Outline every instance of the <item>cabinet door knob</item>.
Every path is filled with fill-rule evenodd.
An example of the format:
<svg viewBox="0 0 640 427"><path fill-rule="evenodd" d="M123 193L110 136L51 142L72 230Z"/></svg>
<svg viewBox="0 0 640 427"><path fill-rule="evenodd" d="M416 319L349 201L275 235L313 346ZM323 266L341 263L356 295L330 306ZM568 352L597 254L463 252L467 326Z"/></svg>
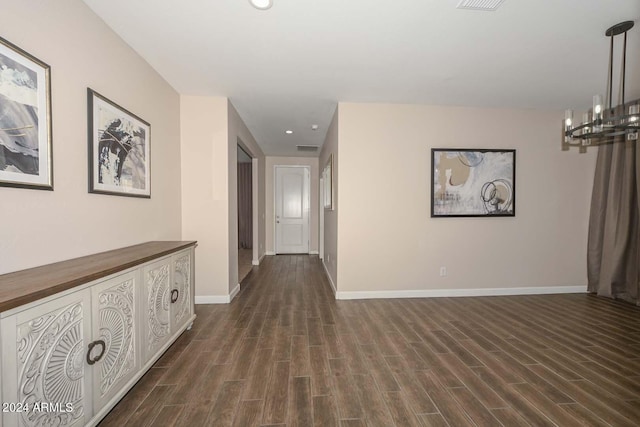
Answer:
<svg viewBox="0 0 640 427"><path fill-rule="evenodd" d="M88 350L86 358L89 365L92 365L99 361L103 356L105 352L106 348L106 344L104 340L98 340L91 342L88 346ZM102 348L100 354L95 357L96 358L91 359L91 354L93 349L96 345L100 345Z"/></svg>
<svg viewBox="0 0 640 427"><path fill-rule="evenodd" d="M173 289L171 292L171 303L173 303L177 302L179 295L179 290L177 289Z"/></svg>

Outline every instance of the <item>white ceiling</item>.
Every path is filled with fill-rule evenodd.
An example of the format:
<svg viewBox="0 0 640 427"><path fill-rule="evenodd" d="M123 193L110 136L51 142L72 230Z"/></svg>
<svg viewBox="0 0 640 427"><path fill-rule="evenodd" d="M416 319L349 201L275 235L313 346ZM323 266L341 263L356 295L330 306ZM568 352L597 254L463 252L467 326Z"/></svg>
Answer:
<svg viewBox="0 0 640 427"><path fill-rule="evenodd" d="M589 107L593 93L605 93L609 42L603 32L612 25L625 20L636 20L636 25L628 34L627 93L640 96L640 0L506 0L495 13L455 9L460 0L275 0L272 8L263 12L252 7L247 0L84 0L103 20L158 71L180 94L229 97L266 155L305 155L296 151L295 144L321 145L337 102L377 102L557 109ZM319 124L319 131L311 131L311 124ZM285 129L293 129L294 135L285 135Z"/></svg>

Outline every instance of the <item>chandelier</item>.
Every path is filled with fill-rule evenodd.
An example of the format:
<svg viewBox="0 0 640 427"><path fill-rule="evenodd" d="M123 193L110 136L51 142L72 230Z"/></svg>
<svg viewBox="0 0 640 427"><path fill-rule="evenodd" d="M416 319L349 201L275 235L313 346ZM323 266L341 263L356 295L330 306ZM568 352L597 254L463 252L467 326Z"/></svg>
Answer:
<svg viewBox="0 0 640 427"><path fill-rule="evenodd" d="M578 124L574 121L573 110L565 110L563 149L567 150L572 146L579 146L581 152L585 152L587 146L605 144L624 140L633 141L637 140L640 128L640 99L625 104L625 78L627 33L634 25L634 21L626 21L608 28L605 34L610 40L609 70L607 82L608 90L606 104L604 103L601 95L594 95L593 100L593 108L582 115L582 122ZM613 61L614 37L623 34L623 42L619 100L620 104L614 107L612 105L613 91Z"/></svg>

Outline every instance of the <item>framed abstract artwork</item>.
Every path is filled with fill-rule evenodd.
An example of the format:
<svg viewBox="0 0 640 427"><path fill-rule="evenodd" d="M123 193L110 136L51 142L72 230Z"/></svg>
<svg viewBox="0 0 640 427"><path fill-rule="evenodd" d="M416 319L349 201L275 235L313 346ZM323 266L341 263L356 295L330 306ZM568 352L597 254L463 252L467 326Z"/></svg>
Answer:
<svg viewBox="0 0 640 427"><path fill-rule="evenodd" d="M50 67L46 64L8 41L0 38L0 186L18 187L36 189L53 190L52 136L51 107Z"/></svg>
<svg viewBox="0 0 640 427"><path fill-rule="evenodd" d="M516 194L515 179L516 155L515 150L487 149L463 149L443 148L441 149L432 149L431 156L432 175L431 192L431 217L478 217L515 216L515 198Z"/></svg>
<svg viewBox="0 0 640 427"><path fill-rule="evenodd" d="M150 198L150 124L89 88L88 91L88 124L89 154L89 192L94 193L135 197Z"/></svg>
<svg viewBox="0 0 640 427"><path fill-rule="evenodd" d="M333 154L330 154L322 173L323 183L323 205L326 210L334 210L333 193Z"/></svg>

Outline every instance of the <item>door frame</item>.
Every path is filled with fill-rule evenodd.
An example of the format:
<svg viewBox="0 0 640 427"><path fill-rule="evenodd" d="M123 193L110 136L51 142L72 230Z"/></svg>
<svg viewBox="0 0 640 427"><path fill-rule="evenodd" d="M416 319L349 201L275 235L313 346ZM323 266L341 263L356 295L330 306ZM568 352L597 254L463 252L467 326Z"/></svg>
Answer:
<svg viewBox="0 0 640 427"><path fill-rule="evenodd" d="M277 168L281 167L292 168L302 168L307 170L309 179L307 181L307 202L309 206L309 213L307 216L307 228L308 236L307 234L308 243L307 254L309 253L310 249L311 219L311 166L307 165L296 165L278 164L273 166L273 251L274 255L278 255L277 248L278 239L277 234L277 214L276 216L277 208Z"/></svg>
<svg viewBox="0 0 640 427"><path fill-rule="evenodd" d="M239 137L237 137L236 144L238 148L245 152L251 158L252 170L252 202L251 206L252 212L252 238L253 242L252 255L252 265L258 266L260 262L259 251L259 236L259 199L258 190L260 181L259 180L259 160L247 146L243 142ZM239 278L239 260L236 261L236 274ZM236 172L236 197L238 193L237 170ZM236 156L236 165L238 164L238 160ZM236 253L238 250L236 247Z"/></svg>
<svg viewBox="0 0 640 427"><path fill-rule="evenodd" d="M324 260L324 206L323 202L324 200L324 180L321 176L319 179L319 192L318 190L319 198L319 231L318 236L319 258L320 260Z"/></svg>
<svg viewBox="0 0 640 427"><path fill-rule="evenodd" d="M259 230L259 199L258 195L259 179L259 163L257 157L252 157L252 204L253 242L252 265L258 266L260 262L259 249L260 251Z"/></svg>

